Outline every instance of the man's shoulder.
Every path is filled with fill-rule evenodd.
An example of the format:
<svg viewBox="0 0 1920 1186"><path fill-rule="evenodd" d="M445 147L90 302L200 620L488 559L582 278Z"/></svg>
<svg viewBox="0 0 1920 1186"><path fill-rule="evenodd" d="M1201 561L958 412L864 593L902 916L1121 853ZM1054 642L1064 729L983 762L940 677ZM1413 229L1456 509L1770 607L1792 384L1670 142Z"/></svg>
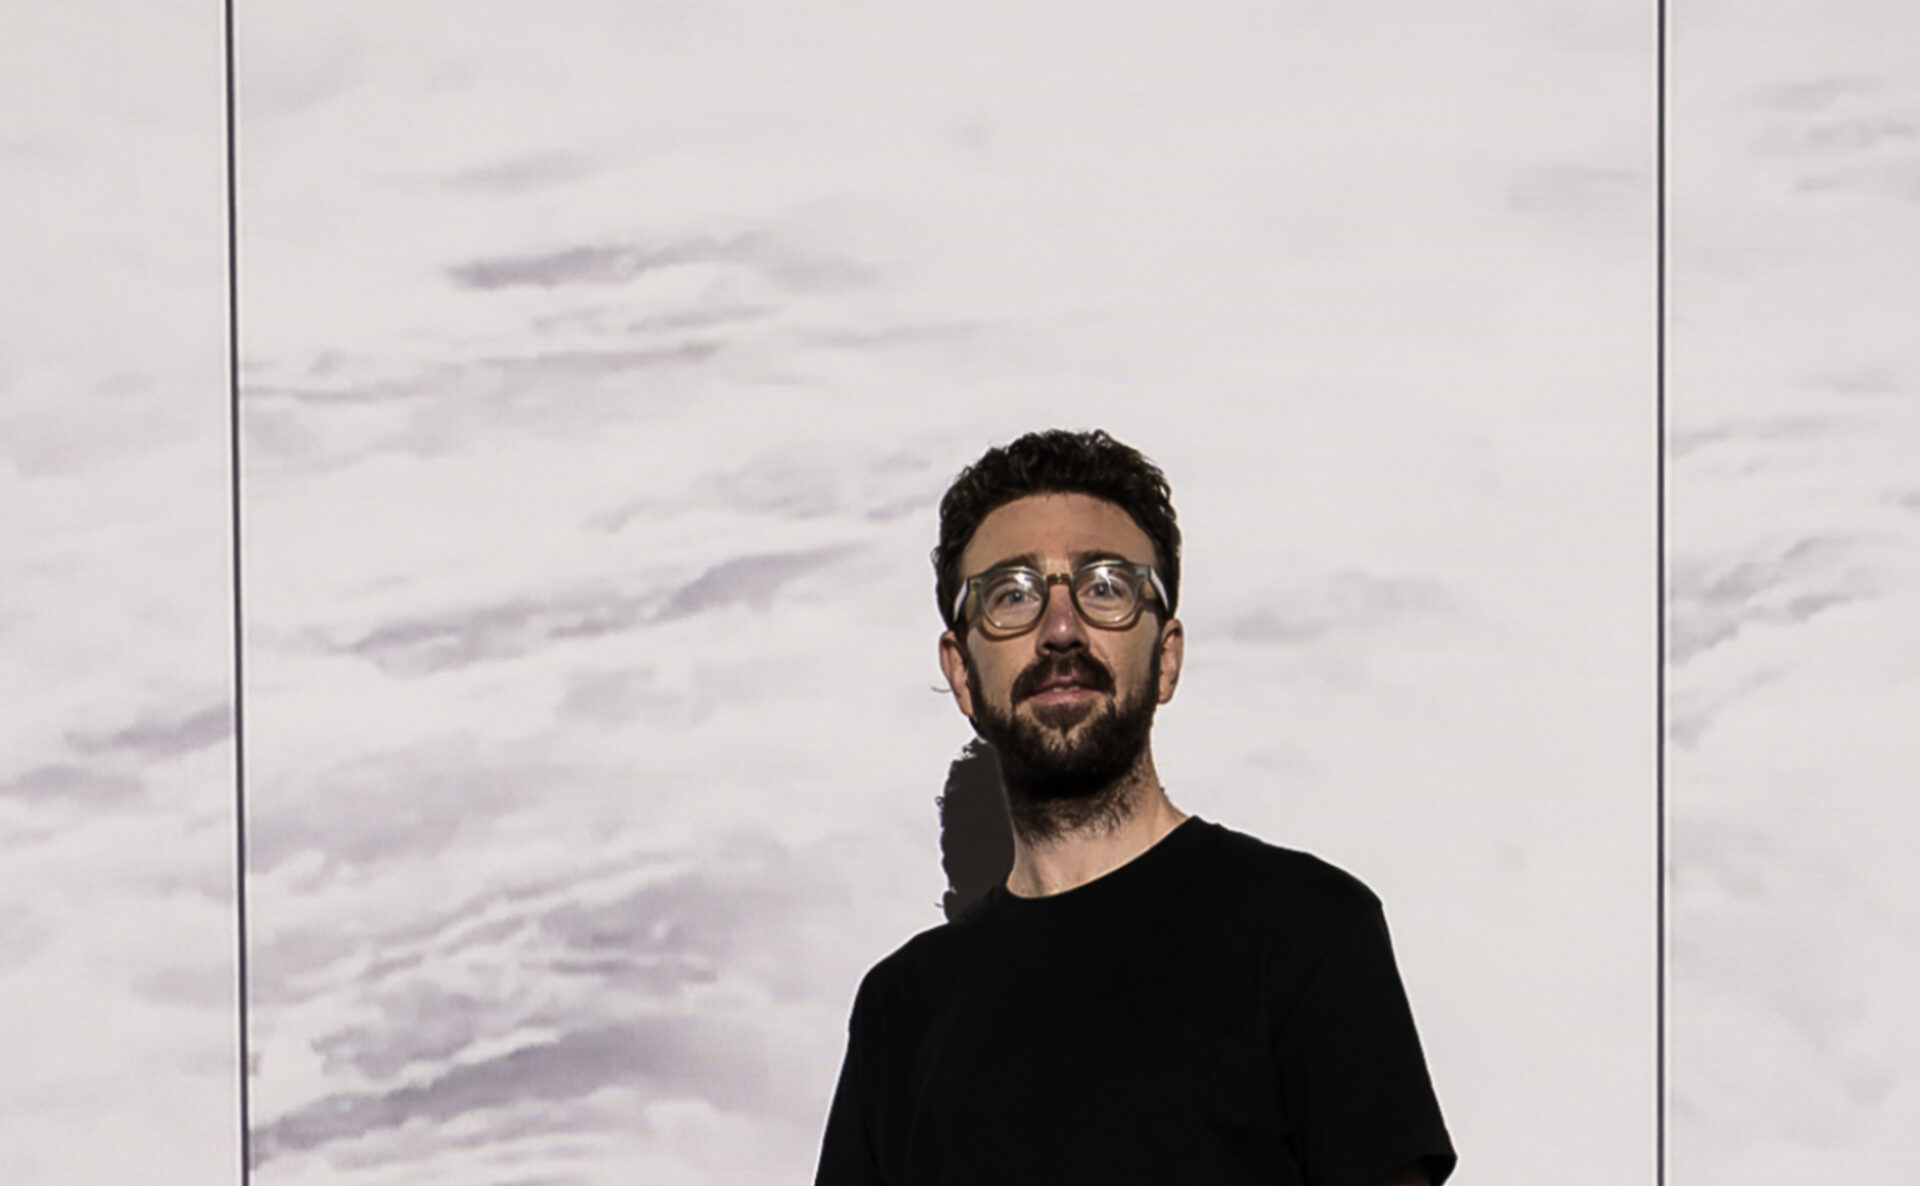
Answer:
<svg viewBox="0 0 1920 1186"><path fill-rule="evenodd" d="M982 941L982 902L976 901L952 919L921 931L908 939L873 965L866 974L861 987L862 996L891 996L915 986L948 978L978 950Z"/></svg>
<svg viewBox="0 0 1920 1186"><path fill-rule="evenodd" d="M1284 847L1219 826L1210 843L1213 897L1200 908L1223 946L1249 941L1259 942L1272 989L1282 999L1289 998L1344 937L1364 933L1381 918L1381 900L1355 875L1311 853Z"/></svg>
<svg viewBox="0 0 1920 1186"><path fill-rule="evenodd" d="M1193 822L1201 827L1201 843L1195 845L1195 861L1209 869L1226 892L1252 903L1293 912L1298 911L1345 916L1368 912L1380 907L1379 899L1365 883L1344 869L1312 853L1278 845L1221 824L1196 818Z"/></svg>

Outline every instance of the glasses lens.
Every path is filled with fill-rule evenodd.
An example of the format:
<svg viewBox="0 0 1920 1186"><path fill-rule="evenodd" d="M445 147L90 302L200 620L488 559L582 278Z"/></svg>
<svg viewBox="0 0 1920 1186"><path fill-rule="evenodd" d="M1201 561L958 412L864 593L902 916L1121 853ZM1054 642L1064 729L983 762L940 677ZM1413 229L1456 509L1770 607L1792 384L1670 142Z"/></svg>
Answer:
<svg viewBox="0 0 1920 1186"><path fill-rule="evenodd" d="M1132 570L1116 565L1093 565L1077 573L1074 586L1076 599L1082 612L1092 621L1106 623L1120 622L1135 611L1139 597L1138 578Z"/></svg>
<svg viewBox="0 0 1920 1186"><path fill-rule="evenodd" d="M1030 572L1008 572L996 576L983 584L980 591L982 611L990 624L999 629L1014 629L1031 623L1039 617L1045 602L1045 585Z"/></svg>

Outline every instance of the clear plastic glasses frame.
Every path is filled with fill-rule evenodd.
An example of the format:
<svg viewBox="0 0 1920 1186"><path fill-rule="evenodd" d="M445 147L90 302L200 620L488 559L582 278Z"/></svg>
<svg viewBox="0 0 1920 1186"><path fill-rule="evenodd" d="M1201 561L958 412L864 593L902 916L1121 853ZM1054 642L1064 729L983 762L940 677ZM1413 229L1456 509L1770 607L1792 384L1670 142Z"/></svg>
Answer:
<svg viewBox="0 0 1920 1186"><path fill-rule="evenodd" d="M1148 587L1163 607L1169 602L1162 581L1150 564L1098 559L1069 573L1045 574L1026 566L991 569L966 580L954 602L952 618L958 623L970 599L979 607L981 619L996 633L1017 633L1033 627L1043 616L1052 584L1065 583L1077 613L1089 624L1104 628L1122 628L1131 624L1146 604Z"/></svg>

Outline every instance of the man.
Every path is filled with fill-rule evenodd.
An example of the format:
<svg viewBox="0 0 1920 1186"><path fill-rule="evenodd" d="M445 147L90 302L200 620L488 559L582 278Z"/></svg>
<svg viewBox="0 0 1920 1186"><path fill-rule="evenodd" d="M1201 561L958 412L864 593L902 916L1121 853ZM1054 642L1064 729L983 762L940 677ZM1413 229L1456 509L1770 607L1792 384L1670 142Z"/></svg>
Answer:
<svg viewBox="0 0 1920 1186"><path fill-rule="evenodd" d="M948 924L920 934L873 968L859 987L816 1180L817 1186L1170 1183L1185 1186L1438 1186L1455 1164L1390 948L1378 900L1358 881L1313 857L1268 845L1178 810L1159 785L1149 741L1155 707L1171 700L1182 670L1184 631L1178 619L1179 533L1164 476L1147 458L1104 434L1047 431L990 451L958 477L943 499L935 582L945 624L938 655L956 703L998 756L1014 831L1015 862L1008 878Z"/></svg>

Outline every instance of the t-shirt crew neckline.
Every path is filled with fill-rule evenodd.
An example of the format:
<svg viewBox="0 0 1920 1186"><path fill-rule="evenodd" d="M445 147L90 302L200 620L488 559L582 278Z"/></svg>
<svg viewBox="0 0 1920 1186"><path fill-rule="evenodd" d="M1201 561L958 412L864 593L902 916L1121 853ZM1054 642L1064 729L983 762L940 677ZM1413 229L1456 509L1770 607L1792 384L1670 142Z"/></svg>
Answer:
<svg viewBox="0 0 1920 1186"><path fill-rule="evenodd" d="M1017 895L1007 888L1004 880L995 883L987 892L985 904L997 910L1026 917L1040 917L1074 909L1146 885L1163 870L1175 865L1181 851L1209 826L1199 815L1190 815L1154 844L1129 861L1087 882L1055 894L1033 897Z"/></svg>

